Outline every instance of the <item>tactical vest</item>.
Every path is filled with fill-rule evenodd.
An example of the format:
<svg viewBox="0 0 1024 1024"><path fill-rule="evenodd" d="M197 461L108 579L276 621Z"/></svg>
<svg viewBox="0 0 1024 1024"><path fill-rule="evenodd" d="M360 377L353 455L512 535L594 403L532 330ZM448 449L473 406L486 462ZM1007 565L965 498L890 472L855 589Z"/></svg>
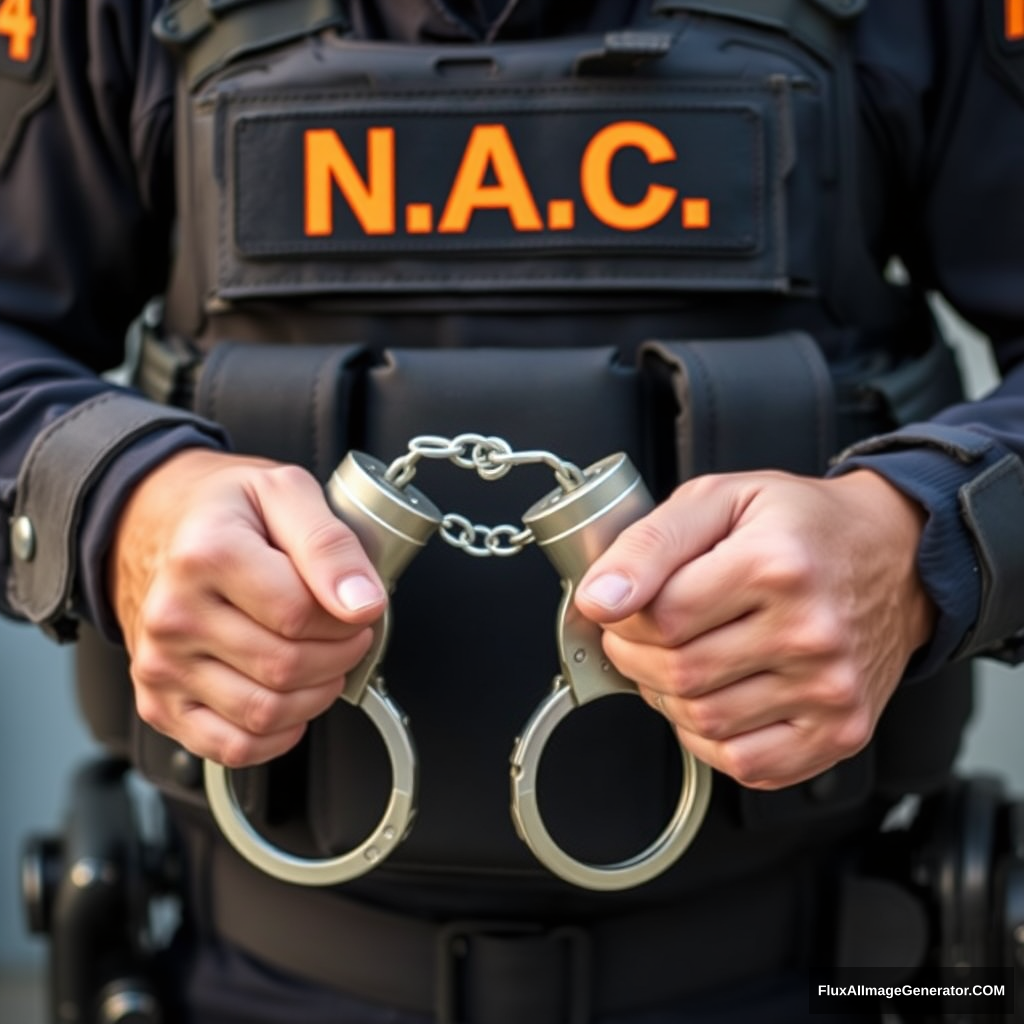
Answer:
<svg viewBox="0 0 1024 1024"><path fill-rule="evenodd" d="M404 45L358 38L341 2L182 2L170 5L155 29L180 58L176 135L179 229L174 272L161 325L148 326L140 383L159 398L188 404L226 424L238 449L303 463L323 480L350 447L388 460L403 453L411 437L476 432L587 464L613 451L628 451L658 498L694 473L769 467L819 475L842 444L927 414L957 397L956 377L920 294L888 282L869 254L857 210L875 183L858 180L858 115L848 40L861 4L835 0L650 0L620 32L478 45ZM516 836L508 812L508 750L557 670L552 631L560 584L550 565L529 547L515 558L471 558L433 541L406 571L393 597L393 632L383 676L413 724L422 770L418 817L404 845L353 889L376 894L382 879L411 904L504 913L555 894L589 908L592 897L551 881ZM962 668L900 690L867 750L810 782L776 793L754 793L716 777L712 806L694 846L663 878L627 900L659 899L776 864L807 845L833 841L901 793L931 790L947 776L971 703ZM551 743L541 775L547 819L564 846L600 862L638 850L662 825L678 790L674 735L638 701L614 700L573 716ZM373 733L352 709L340 706L315 723L299 750L269 766L237 775L249 819L278 842L310 855L346 849L367 830L387 793L387 767ZM534 466L487 485L449 465L429 464L415 482L439 506L483 523L514 522L552 483ZM136 757L172 797L201 804L202 790L183 780L173 745L136 723Z"/></svg>

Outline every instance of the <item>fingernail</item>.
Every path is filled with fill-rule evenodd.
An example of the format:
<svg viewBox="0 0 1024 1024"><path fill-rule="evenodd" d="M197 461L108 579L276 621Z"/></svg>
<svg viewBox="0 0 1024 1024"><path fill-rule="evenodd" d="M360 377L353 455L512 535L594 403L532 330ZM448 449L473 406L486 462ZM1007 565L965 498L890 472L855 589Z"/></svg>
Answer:
<svg viewBox="0 0 1024 1024"><path fill-rule="evenodd" d="M350 611L356 612L380 603L384 600L386 596L379 586L366 576L361 574L346 577L339 582L337 586L338 597L342 604Z"/></svg>
<svg viewBox="0 0 1024 1024"><path fill-rule="evenodd" d="M589 600L609 610L615 609L629 597L633 590L632 581L619 573L608 573L597 576L582 588L581 593Z"/></svg>

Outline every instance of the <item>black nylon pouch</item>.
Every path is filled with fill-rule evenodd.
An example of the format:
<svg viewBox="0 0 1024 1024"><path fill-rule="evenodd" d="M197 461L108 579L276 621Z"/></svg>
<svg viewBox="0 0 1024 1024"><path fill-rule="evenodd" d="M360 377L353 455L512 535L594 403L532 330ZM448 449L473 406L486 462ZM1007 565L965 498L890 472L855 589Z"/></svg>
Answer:
<svg viewBox="0 0 1024 1024"><path fill-rule="evenodd" d="M675 475L678 481L713 472L734 472L770 468L817 475L823 472L834 449L836 414L830 371L816 343L803 332L790 332L769 337L680 341L651 341L642 346L640 356L643 366L659 383L674 423L662 424L664 436L675 437Z"/></svg>
<svg viewBox="0 0 1024 1024"><path fill-rule="evenodd" d="M419 810L411 835L379 871L380 875L406 867L459 871L540 871L514 832L509 813L508 759L515 738L558 671L554 629L560 590L557 572L532 545L513 558L470 558L434 537L405 571L393 594L393 629L382 669L389 691L409 716L421 763ZM626 450L642 470L646 461L637 373L617 364L612 348L539 350L526 353L505 349L392 351L368 374L364 449L387 462L406 451L409 439L425 433L451 438L465 431L500 436L516 450L546 449L583 467L613 451ZM541 795L552 831L603 862L630 855L660 832L674 804L673 771L678 761L671 732L637 700L602 700L569 717L547 748L541 772ZM358 713L340 703L312 732L311 812L319 847L332 851L350 849L375 823L386 798L389 773L380 746ZM518 525L522 512L557 485L547 466L518 466L494 482L444 461L422 460L413 483L445 512L458 512L476 523Z"/></svg>
<svg viewBox="0 0 1024 1024"><path fill-rule="evenodd" d="M353 422L359 411L355 401L357 370L366 352L360 345L260 345L237 342L223 342L215 346L205 358L196 389L194 410L226 427L236 451L301 465L322 481L328 478L352 442Z"/></svg>

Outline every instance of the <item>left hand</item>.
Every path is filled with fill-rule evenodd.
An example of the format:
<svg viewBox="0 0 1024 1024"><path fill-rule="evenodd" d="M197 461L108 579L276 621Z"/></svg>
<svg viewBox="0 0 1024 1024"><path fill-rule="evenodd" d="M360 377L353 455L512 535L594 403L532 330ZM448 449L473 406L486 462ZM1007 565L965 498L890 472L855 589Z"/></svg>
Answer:
<svg viewBox="0 0 1024 1024"><path fill-rule="evenodd" d="M705 476L685 483L662 505L623 532L586 574L575 597L581 613L604 626L604 649L609 658L675 726L681 742L696 756L750 788L774 789L809 779L865 747L913 652L930 637L936 612L916 573L916 552L926 516L923 509L874 472L859 470L827 481L772 472Z"/></svg>

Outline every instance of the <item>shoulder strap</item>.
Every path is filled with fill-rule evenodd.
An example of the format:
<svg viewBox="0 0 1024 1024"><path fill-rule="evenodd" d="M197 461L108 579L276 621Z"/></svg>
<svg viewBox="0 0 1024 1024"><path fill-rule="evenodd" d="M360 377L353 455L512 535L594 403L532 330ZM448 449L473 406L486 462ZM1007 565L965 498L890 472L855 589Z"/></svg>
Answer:
<svg viewBox="0 0 1024 1024"><path fill-rule="evenodd" d="M160 12L153 24L154 35L183 60L189 89L193 89L205 78L233 59L327 28L349 29L347 4L341 0L174 0Z"/></svg>
<svg viewBox="0 0 1024 1024"><path fill-rule="evenodd" d="M654 0L651 11L656 14L688 11L759 23L781 29L817 53L828 58L835 54L838 47L843 24L859 16L867 4L867 0Z"/></svg>

